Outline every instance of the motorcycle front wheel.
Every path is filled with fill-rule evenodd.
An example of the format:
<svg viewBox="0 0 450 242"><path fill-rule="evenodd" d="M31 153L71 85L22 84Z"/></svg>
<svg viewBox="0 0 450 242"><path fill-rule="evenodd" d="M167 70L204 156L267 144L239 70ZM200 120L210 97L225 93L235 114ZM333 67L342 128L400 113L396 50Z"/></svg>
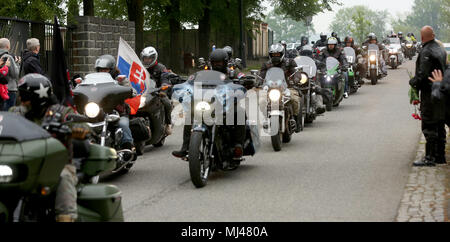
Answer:
<svg viewBox="0 0 450 242"><path fill-rule="evenodd" d="M208 175L209 177L210 167L207 163L208 155L209 151L208 146L205 141L203 136L204 134L200 132L193 132L190 139L189 152L189 158L188 156L189 164L189 168L191 180L196 188L201 188L207 185Z"/></svg>
<svg viewBox="0 0 450 242"><path fill-rule="evenodd" d="M281 151L282 147L282 134L280 130L280 118L282 117L276 116L272 116L271 119L271 126L272 124L271 130L277 130L277 134L276 134L272 136L271 137L272 144L274 151L278 152ZM273 125L274 124L276 125Z"/></svg>
<svg viewBox="0 0 450 242"><path fill-rule="evenodd" d="M376 85L378 81L377 78L377 70L373 69L371 70L370 71L370 75L371 83L372 85Z"/></svg>

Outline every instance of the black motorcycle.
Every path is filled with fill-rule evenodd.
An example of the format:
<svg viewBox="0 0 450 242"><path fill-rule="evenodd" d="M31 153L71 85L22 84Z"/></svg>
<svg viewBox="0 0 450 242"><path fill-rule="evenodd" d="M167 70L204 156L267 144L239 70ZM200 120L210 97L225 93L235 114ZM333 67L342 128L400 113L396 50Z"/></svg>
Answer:
<svg viewBox="0 0 450 242"><path fill-rule="evenodd" d="M303 99L302 106L303 117L305 117L305 123L311 124L317 117L316 108L313 101L314 96L318 94L314 91L314 80L317 74L317 67L314 60L312 58L305 56L301 56L294 59L300 72L301 72L301 77L299 85L297 89L302 95Z"/></svg>
<svg viewBox="0 0 450 242"><path fill-rule="evenodd" d="M226 77L223 73L215 71L200 71L190 77L187 82L174 86L173 100L179 101L183 106L184 111L192 117L192 131L190 139L189 152L188 160L191 179L194 185L198 188L206 186L210 172L221 170L227 171L237 169L240 164L243 160L238 161L233 159L233 150L234 150L232 134L234 126L227 125L227 118L234 106L236 109L236 101L245 97L246 88L242 85L226 81ZM257 132L252 132L251 126L246 126L246 140L243 148L244 152L244 156L253 156L256 152L255 140L260 138L254 138Z"/></svg>
<svg viewBox="0 0 450 242"><path fill-rule="evenodd" d="M115 80L111 77L109 73L94 73L86 76L84 81L73 91L75 104L78 112L86 117L86 121L92 130L91 142L116 149L118 156L116 163L116 167L113 172L126 172L130 170L137 158L136 152L129 150L121 149L121 141L123 137L123 130L119 127L120 115L115 109L118 105L123 104L126 99L132 98L133 94L131 87L124 87L117 84Z"/></svg>

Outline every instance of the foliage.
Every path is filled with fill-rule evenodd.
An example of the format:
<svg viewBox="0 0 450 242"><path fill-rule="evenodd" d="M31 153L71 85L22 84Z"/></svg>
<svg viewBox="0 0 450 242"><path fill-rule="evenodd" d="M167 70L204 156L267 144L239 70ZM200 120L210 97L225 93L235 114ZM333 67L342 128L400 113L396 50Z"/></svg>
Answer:
<svg viewBox="0 0 450 242"><path fill-rule="evenodd" d="M307 26L302 22L298 22L292 19L283 17L284 16L278 15L275 11L271 11L268 15L264 21L269 24L270 28L274 31L274 42L278 42L282 40L289 42L300 42L302 36L311 36L315 31L313 26Z"/></svg>
<svg viewBox="0 0 450 242"><path fill-rule="evenodd" d="M60 8L61 4L66 1L60 0L2 0L0 8L0 16L38 21L46 21L53 22L53 17L56 15L59 19L65 18L64 10Z"/></svg>
<svg viewBox="0 0 450 242"><path fill-rule="evenodd" d="M287 16L296 21L303 21L307 18L315 15L326 10L332 11L331 4L341 4L336 0L271 0L271 1L275 7L276 13L282 15Z"/></svg>
<svg viewBox="0 0 450 242"><path fill-rule="evenodd" d="M374 11L365 6L356 6L349 8L345 8L338 11L331 25L330 24L330 29L338 34L338 35L343 37L348 36L353 36L358 43L362 43L367 35L372 32L376 34L378 38L382 38L386 34L387 30L386 21L389 16L388 10L382 11Z"/></svg>

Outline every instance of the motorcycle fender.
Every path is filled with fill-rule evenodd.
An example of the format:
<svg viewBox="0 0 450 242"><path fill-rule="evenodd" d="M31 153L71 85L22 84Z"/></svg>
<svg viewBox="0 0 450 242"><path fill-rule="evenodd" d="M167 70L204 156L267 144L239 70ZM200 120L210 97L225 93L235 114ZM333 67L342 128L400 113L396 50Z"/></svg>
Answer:
<svg viewBox="0 0 450 242"><path fill-rule="evenodd" d="M1 201L0 204L0 223L7 223L9 220L9 213L7 208Z"/></svg>

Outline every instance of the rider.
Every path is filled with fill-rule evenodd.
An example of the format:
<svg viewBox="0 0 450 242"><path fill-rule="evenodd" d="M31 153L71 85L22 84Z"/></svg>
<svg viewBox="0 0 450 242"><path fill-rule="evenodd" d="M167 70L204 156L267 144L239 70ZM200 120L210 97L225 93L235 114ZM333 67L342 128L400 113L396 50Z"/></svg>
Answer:
<svg viewBox="0 0 450 242"><path fill-rule="evenodd" d="M285 54L284 47L279 44L275 44L270 47L269 52L269 62L263 64L260 71L260 75L264 80L268 70L273 67L278 67L284 70L286 81L288 81L289 77L296 72L297 63L293 59L285 58ZM296 131L297 133L301 131L301 123L299 122L300 106L300 95L298 91L291 86L290 82L288 82L288 86L291 93L291 103L293 108L294 118L289 121L292 123L296 123Z"/></svg>
<svg viewBox="0 0 450 242"><path fill-rule="evenodd" d="M339 47L338 49L338 40L334 37L330 37L328 40L327 45L327 49L324 50L319 57L319 61L323 63L325 63L328 57L333 57L338 60L341 65L342 69L347 70L346 66L348 65L346 60L345 55ZM348 98L349 96L348 74L345 70L344 74L345 80L345 87L344 98Z"/></svg>
<svg viewBox="0 0 450 242"><path fill-rule="evenodd" d="M312 81L314 85L313 90L320 95L315 95L312 101L315 103L316 111L317 114L321 114L325 113L326 109L325 105L323 103L322 91L320 82L317 78L313 78ZM300 53L300 56L305 56L309 57L313 59L313 50L311 46L308 45L303 47Z"/></svg>
<svg viewBox="0 0 450 242"><path fill-rule="evenodd" d="M129 126L130 120L129 122L130 109L129 105L124 102L124 103L117 106L115 110L119 112L120 116L119 126L123 131L123 137L121 141L121 149L126 149L131 151L135 150L134 143L131 130ZM119 85L124 86L131 87L130 81L126 78L124 78L119 76L120 72L115 66L115 58L111 55L102 55L97 59L95 64L95 68L97 72L109 73L113 79L118 81ZM134 93L134 89L132 87L133 91Z"/></svg>
<svg viewBox="0 0 450 242"><path fill-rule="evenodd" d="M325 47L326 45L327 39L327 35L323 33L321 33L320 36L320 40L319 40L315 43L313 47L314 49L318 47Z"/></svg>
<svg viewBox="0 0 450 242"><path fill-rule="evenodd" d="M144 49L141 53L141 59L142 63L147 70L150 74L151 79L153 79L156 83L156 87L159 88L163 86L169 86L172 84L168 78L170 72L167 69L164 65L158 62L158 53L155 48L150 46ZM161 92L162 96L161 101L163 104L165 110L166 130L165 130L167 135L172 135L172 124L171 115L173 107L171 101L168 96L166 92Z"/></svg>
<svg viewBox="0 0 450 242"><path fill-rule="evenodd" d="M19 88L20 106L11 107L9 111L18 114L39 125L41 125L47 118L51 118L57 115L62 118L58 121L63 122L69 113L74 113L74 109L57 104L56 96L53 93L51 82L48 78L40 74L28 74L19 81ZM77 192L76 187L78 180L76 173L76 168L72 163L67 163L61 173L60 180L56 192L55 208L56 214L56 221L61 222L74 222L77 218L78 211L77 208ZM73 154L71 143L73 139L79 139L83 141L90 129L80 124L75 124L71 126L72 133L70 137L66 135L61 141L68 149L70 154Z"/></svg>
<svg viewBox="0 0 450 242"><path fill-rule="evenodd" d="M399 31L401 32L398 32L398 38L400 39L400 43L406 43L406 40L403 35L403 32Z"/></svg>
<svg viewBox="0 0 450 242"><path fill-rule="evenodd" d="M415 45L417 42L417 40L412 32L409 32L407 35L413 42Z"/></svg>
<svg viewBox="0 0 450 242"><path fill-rule="evenodd" d="M355 51L356 57L362 54L362 52L361 48L354 43L354 38L350 36L346 36L344 40L345 46L343 47L350 47L354 49ZM365 76L366 70L365 66L362 62L361 64L358 60L357 65L357 72L359 72L359 79L361 80L358 80L359 84L364 84L364 83L361 78L361 77Z"/></svg>
<svg viewBox="0 0 450 242"><path fill-rule="evenodd" d="M222 49L225 50L227 52L229 61L228 66L229 68L233 68L236 72L236 73L240 72L243 68L241 61L238 59L233 58L233 50L231 46L226 46Z"/></svg>
<svg viewBox="0 0 450 242"><path fill-rule="evenodd" d="M370 44L374 44L377 45L382 54L383 53L384 53L383 51L385 48L382 44L378 43L377 37L374 33L370 33L368 36L368 40L362 45L366 47L367 48ZM382 72L384 76L387 76L387 69L384 58L382 55L380 55L379 62L381 68L381 72Z"/></svg>
<svg viewBox="0 0 450 242"><path fill-rule="evenodd" d="M302 51L303 47L309 44L309 38L305 36L302 36L301 39L301 45L297 47L297 51L300 53Z"/></svg>
<svg viewBox="0 0 450 242"><path fill-rule="evenodd" d="M225 82L231 82L229 74L230 72L228 66L229 61L227 52L222 49L215 49L210 55L210 61L212 70L224 73L226 76ZM235 124L232 130L232 137L235 142L234 155L233 160L241 160L244 154L243 149L243 145L245 141L246 129L245 125L240 125L236 123ZM185 124L183 132L183 142L182 147L180 151L173 151L172 155L178 158L185 158L188 154L192 125ZM236 118L239 115L235 115Z"/></svg>

